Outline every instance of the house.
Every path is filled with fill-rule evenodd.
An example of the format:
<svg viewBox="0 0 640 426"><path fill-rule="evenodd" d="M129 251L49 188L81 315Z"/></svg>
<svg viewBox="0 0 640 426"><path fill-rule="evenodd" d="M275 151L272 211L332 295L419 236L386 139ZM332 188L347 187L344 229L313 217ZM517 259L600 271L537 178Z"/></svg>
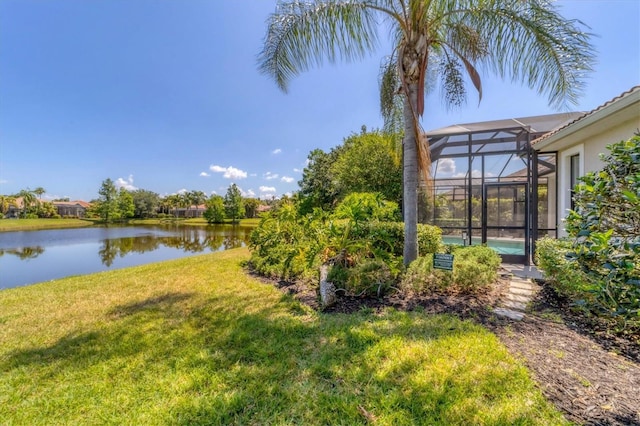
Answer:
<svg viewBox="0 0 640 426"><path fill-rule="evenodd" d="M599 153L607 153L606 146L632 137L640 128L640 86L636 86L589 112L575 112L506 119L454 125L427 132L432 160L432 185L422 188L426 195L420 216L422 221L438 226L442 229L444 242L458 244L485 244L497 251L505 262L531 264L537 240L543 236L561 237L566 235L562 222L571 206L571 192L579 176L603 168Z"/></svg>
<svg viewBox="0 0 640 426"><path fill-rule="evenodd" d="M74 201L55 201L51 202L56 209L58 214L62 217L71 217L82 218L86 216L87 209L91 207L91 204L87 202L79 200Z"/></svg>
<svg viewBox="0 0 640 426"><path fill-rule="evenodd" d="M549 211L555 212L555 158L552 154L536 156L531 147L531 142L555 129L575 120L584 113L577 112L494 120L485 122L458 124L427 132L432 160L432 185L423 188L425 202L420 213L421 220L442 228L444 243L471 245L484 244L495 249L505 262L530 264L535 247L535 240L542 235L556 235L556 218Z"/></svg>
<svg viewBox="0 0 640 426"><path fill-rule="evenodd" d="M170 210L170 214L174 215L175 217L192 218L202 218L207 207L204 203L199 205L192 205L188 207L181 207L175 208Z"/></svg>
<svg viewBox="0 0 640 426"><path fill-rule="evenodd" d="M577 182L578 177L602 169L604 165L600 158L600 153L607 153L607 145L631 138L636 133L640 132L640 86L636 86L610 100L593 110L584 114L572 121L555 129L532 141L532 147L539 155L550 154L555 154L557 159L557 190L556 217L560 220L557 224L558 236L566 236L566 232L563 227L561 221L572 207L572 189Z"/></svg>

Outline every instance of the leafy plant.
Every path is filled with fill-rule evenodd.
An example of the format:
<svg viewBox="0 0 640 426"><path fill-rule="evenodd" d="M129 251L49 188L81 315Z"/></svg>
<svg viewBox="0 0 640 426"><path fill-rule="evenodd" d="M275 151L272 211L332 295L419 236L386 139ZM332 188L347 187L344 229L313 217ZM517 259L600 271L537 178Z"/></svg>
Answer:
<svg viewBox="0 0 640 426"><path fill-rule="evenodd" d="M576 268L575 263L568 260L567 255L572 249L573 242L569 239L556 239L547 236L536 241L536 250L535 257L537 266L543 271L548 283L559 295L570 298L575 301L583 301L588 299L592 296L590 292L595 288L594 284L582 270L581 268Z"/></svg>
<svg viewBox="0 0 640 426"><path fill-rule="evenodd" d="M457 246L452 248L454 256L453 271L438 269L433 268L433 254L421 257L410 264L400 286L406 291L424 294L436 291L453 291L465 293L476 293L486 288L495 282L500 264L500 256L492 249L482 246L475 246L461 247Z"/></svg>
<svg viewBox="0 0 640 426"><path fill-rule="evenodd" d="M573 238L572 249L567 256L578 265L597 286L593 291L594 297L590 309L617 321L619 330L640 326L640 135L635 135L631 139L607 146L609 154L600 156L605 164L603 169L597 172L591 172L580 179L581 183L576 186L574 194L575 208L567 217L567 230Z"/></svg>

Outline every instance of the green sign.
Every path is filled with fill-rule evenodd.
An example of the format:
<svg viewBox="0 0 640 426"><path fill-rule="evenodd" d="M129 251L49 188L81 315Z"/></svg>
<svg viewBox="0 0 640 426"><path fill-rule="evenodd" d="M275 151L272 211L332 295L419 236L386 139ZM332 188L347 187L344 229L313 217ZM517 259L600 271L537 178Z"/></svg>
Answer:
<svg viewBox="0 0 640 426"><path fill-rule="evenodd" d="M433 267L437 269L442 269L452 271L453 267L454 255L450 254L441 254L435 253L433 259Z"/></svg>

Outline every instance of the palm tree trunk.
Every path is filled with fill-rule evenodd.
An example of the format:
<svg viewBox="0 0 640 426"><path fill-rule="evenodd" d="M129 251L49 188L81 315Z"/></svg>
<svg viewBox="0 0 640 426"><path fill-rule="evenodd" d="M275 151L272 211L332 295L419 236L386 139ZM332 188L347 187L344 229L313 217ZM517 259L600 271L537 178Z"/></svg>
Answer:
<svg viewBox="0 0 640 426"><path fill-rule="evenodd" d="M409 264L418 257L417 230L418 178L418 157L417 148L415 115L414 113L417 109L418 87L418 83L409 83L407 86L407 93L404 104L404 123L405 129L403 143L403 205L404 227L404 244L403 259L405 266Z"/></svg>

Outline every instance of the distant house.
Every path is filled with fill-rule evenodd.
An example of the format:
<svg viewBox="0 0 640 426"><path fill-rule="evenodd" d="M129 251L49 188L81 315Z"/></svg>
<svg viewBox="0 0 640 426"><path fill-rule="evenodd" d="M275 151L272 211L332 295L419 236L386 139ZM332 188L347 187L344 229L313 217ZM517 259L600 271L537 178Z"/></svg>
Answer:
<svg viewBox="0 0 640 426"><path fill-rule="evenodd" d="M170 213L176 217L191 218L201 218L206 210L206 205L202 204L200 205L193 205L188 208L183 207L172 209Z"/></svg>
<svg viewBox="0 0 640 426"><path fill-rule="evenodd" d="M81 218L86 217L86 213L91 204L87 202L79 200L74 201L52 201L53 206L57 209L58 214L62 217L72 217Z"/></svg>
<svg viewBox="0 0 640 426"><path fill-rule="evenodd" d="M547 153L557 153L557 217L561 219L567 216L567 211L572 208L572 189L577 182L578 178L589 172L600 170L604 165L600 159L599 153L607 153L607 145L631 138L640 128L640 86L636 86L614 98L593 110L584 114L570 122L532 141L532 148L540 154ZM566 236L566 232L561 224L558 224L558 236Z"/></svg>
<svg viewBox="0 0 640 426"><path fill-rule="evenodd" d="M16 197L13 204L9 205L8 209L5 215L5 217L10 218L18 218L22 214L23 208L23 198L21 197Z"/></svg>

